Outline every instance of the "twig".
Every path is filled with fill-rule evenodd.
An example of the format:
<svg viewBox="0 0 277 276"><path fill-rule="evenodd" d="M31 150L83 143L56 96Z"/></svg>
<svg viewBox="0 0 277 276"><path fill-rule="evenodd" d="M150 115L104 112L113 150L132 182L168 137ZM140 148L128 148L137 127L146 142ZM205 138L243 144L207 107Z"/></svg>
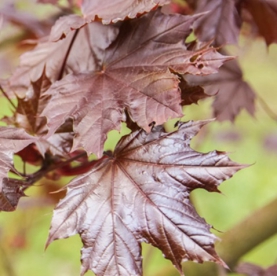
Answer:
<svg viewBox="0 0 277 276"><path fill-rule="evenodd" d="M78 28L75 32L73 37L68 48L64 59L62 65L59 75L57 80L63 79L62 78L64 71L66 63L70 53L72 47L79 31L79 30Z"/></svg>
<svg viewBox="0 0 277 276"><path fill-rule="evenodd" d="M217 244L216 249L219 256L225 261L232 271L234 269L241 257L257 246L277 233L277 219L274 219L274 215L277 209L277 198L272 202L253 213L251 215L221 236L221 242ZM212 263L197 264L193 263L186 263L184 266L186 275L191 276L197 276L201 275L210 276L218 276L220 269L216 264Z"/></svg>
<svg viewBox="0 0 277 276"><path fill-rule="evenodd" d="M7 94L4 90L0 84L0 89L3 94L7 100L8 100L12 107L16 110L16 107Z"/></svg>
<svg viewBox="0 0 277 276"><path fill-rule="evenodd" d="M268 105L265 100L264 100L258 95L257 94L257 98L261 105L261 106L268 116L272 119L276 121L277 121L277 114L273 112L271 108Z"/></svg>

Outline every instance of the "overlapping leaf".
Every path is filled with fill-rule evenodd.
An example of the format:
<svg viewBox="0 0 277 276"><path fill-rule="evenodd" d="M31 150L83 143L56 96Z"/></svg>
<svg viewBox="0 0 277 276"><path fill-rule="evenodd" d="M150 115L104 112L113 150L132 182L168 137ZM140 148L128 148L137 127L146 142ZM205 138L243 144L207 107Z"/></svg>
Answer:
<svg viewBox="0 0 277 276"><path fill-rule="evenodd" d="M25 129L27 132L40 137L41 139L36 142L36 145L42 155L48 150L54 154L63 155L68 154L72 146L73 136L72 123L73 122L69 120L62 125L57 131L57 132L50 137L44 137L47 132L46 121L44 117L40 117L40 115L43 110L49 99L49 96L45 96L44 93L49 87L51 84L50 80L46 77L44 69L41 77L36 81L31 83L30 87L22 98L16 95L18 103L17 107L13 116L11 117L5 117L1 120L8 124L21 128Z"/></svg>
<svg viewBox="0 0 277 276"><path fill-rule="evenodd" d="M243 2L243 7L247 10L249 11L252 16L254 21L259 29L259 33L263 36L268 46L272 43L277 43L277 31L276 27L277 21L277 2L274 0L246 0L244 1Z"/></svg>
<svg viewBox="0 0 277 276"><path fill-rule="evenodd" d="M84 16L87 20L93 21L99 19L105 24L114 23L118 21L123 20L126 18L134 18L140 15L150 11L155 8L159 6L164 5L170 2L169 0L139 0L141 1L133 0L116 0L112 1L106 0L82 0L82 12Z"/></svg>
<svg viewBox="0 0 277 276"><path fill-rule="evenodd" d="M36 140L35 138L29 135L22 129L10 127L0 127L0 149L1 147L0 156L0 210L5 210L12 209L12 207L15 207L14 204L17 204L18 199L11 203L16 197L15 197L17 189L16 184L7 180L7 173L12 169L13 155L14 153L19 151ZM11 194L13 192L11 196L11 201L6 194L7 192ZM20 190L18 190L18 196L21 197ZM5 178L4 184L2 183Z"/></svg>
<svg viewBox="0 0 277 276"><path fill-rule="evenodd" d="M177 131L170 133L166 133L161 126L154 127L150 133L140 130L134 132L122 138L112 155L107 155L100 159L98 165L88 173L73 180L67 187L67 195L58 205L55 209L48 241L48 244L57 239L66 238L77 233L81 235L84 246L82 250L82 275L89 269L93 270L97 275L141 275L141 253L140 242L147 242L160 249L166 258L170 259L181 274L181 262L185 260L193 260L198 262L212 261L225 265L214 251L215 236L209 232L210 227L196 212L189 199L190 192L198 187L211 191L217 191L220 183L230 177L237 171L243 167L233 162L222 152L215 151L204 154L195 151L190 148L190 140L206 122L189 122L180 124Z"/></svg>
<svg viewBox="0 0 277 276"><path fill-rule="evenodd" d="M224 64L220 69L218 74L207 76L200 77L187 75L188 76L184 76L190 85L201 85L204 89L207 94L211 95L215 95L215 100L213 104L214 111L214 115L220 121L224 120L228 120L233 121L242 109L246 109L253 116L255 109L255 94L254 92L247 82L243 81L242 72L236 60L232 60Z"/></svg>
<svg viewBox="0 0 277 276"><path fill-rule="evenodd" d="M264 38L267 44L276 43L277 41L277 32L275 27L277 23L277 4L275 0L240 0L236 1L232 0L201 0L197 1L189 1L189 4L197 13L210 11L196 22L196 33L201 41L207 41L214 40L215 45L220 46L230 43L232 44L237 42L240 27L242 21L250 22L251 25L256 25L260 33ZM249 20L249 14L252 19L253 20Z"/></svg>
<svg viewBox="0 0 277 276"><path fill-rule="evenodd" d="M154 121L158 124L162 124L170 118L183 116L180 104L181 100L178 84L178 77L171 72L198 74L208 74L217 72L218 67L228 58L221 55L207 45L203 48L196 51L188 51L184 43L185 38L190 34L192 25L197 17L177 15L164 15L158 10L140 18L122 24L117 38L114 42L105 52L104 56L96 56L98 65L96 70L89 72L69 75L53 85L47 93L53 97L42 114L48 118L50 133L52 133L69 117L74 118L74 130L77 134L74 148L83 147L90 153L95 153L101 157L103 144L106 139L107 132L113 129L119 129L121 121L125 120L124 112L126 109L131 118L141 127L148 131L150 130L149 124ZM60 108L56 108L57 104Z"/></svg>
<svg viewBox="0 0 277 276"><path fill-rule="evenodd" d="M47 102L47 98L42 97L44 92L48 89L51 84L50 80L46 77L43 71L42 75L36 82L32 82L27 92L25 97L21 98L19 96L17 97L18 103L16 111L14 115L15 125L23 128L30 133L37 134L43 132L43 127L45 127L46 122L43 118L39 117Z"/></svg>
<svg viewBox="0 0 277 276"><path fill-rule="evenodd" d="M209 97L211 96L207 94L206 94L201 86L198 85L194 86L190 86L182 76L181 75L179 86L181 90L181 96L182 100L181 104L184 105L197 104L199 100Z"/></svg>
<svg viewBox="0 0 277 276"><path fill-rule="evenodd" d="M237 42L238 34L239 34L240 20L238 13L236 9L234 0L201 0L197 2L197 6L196 13L205 12L209 12L196 21L195 28L195 34L199 37L200 41L209 41L214 40L214 45L221 46L229 43L233 44Z"/></svg>
<svg viewBox="0 0 277 276"><path fill-rule="evenodd" d="M57 25L53 27L56 31L52 33L51 39L56 40L60 38L65 31L66 33L66 38L59 41L48 41L39 43L34 50L27 52L21 56L20 65L16 70L9 80L11 88L23 97L31 82L35 82L42 76L44 71L46 76L52 83L61 78L68 73L84 71L90 70L94 70L96 65L96 57L100 58L104 51L116 37L118 32L117 28L114 26L104 26L98 22L86 26L78 31L67 31L67 26L63 29L59 29L59 25L61 21L57 21ZM76 16L68 16L66 18L70 26ZM78 39L75 38L78 34Z"/></svg>
<svg viewBox="0 0 277 276"><path fill-rule="evenodd" d="M0 189L1 187L1 180L5 177L6 177L7 172L11 169L12 160L13 156L14 153L19 151L36 140L35 137L32 136L28 134L22 129L11 127L0 127L0 145L1 149L0 154Z"/></svg>

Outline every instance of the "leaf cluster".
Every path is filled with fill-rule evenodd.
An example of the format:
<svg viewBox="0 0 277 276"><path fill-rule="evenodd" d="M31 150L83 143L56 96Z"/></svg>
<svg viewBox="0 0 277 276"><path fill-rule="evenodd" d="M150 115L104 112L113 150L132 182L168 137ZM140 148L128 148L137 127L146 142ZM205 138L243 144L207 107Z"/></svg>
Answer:
<svg viewBox="0 0 277 276"><path fill-rule="evenodd" d="M235 43L243 21L256 26L268 45L276 41L276 30L261 21L260 12L275 20L276 5L270 1L225 1L221 0L203 1L187 1L185 6L174 4L161 8L170 2L166 0L145 1L123 0L110 1L84 0L76 3L72 0L50 29L44 28L49 36L44 36L33 28L41 26L37 23L25 24L30 21L20 20L22 28L32 28L37 37L34 48L21 56L19 65L9 78L1 81L1 91L11 104L14 114L1 119L8 125L0 128L0 210L5 211L14 211L26 189L44 177L55 179L66 175L77 176L65 187L67 194L55 208L47 245L54 240L79 234L83 243L81 276L90 269L97 275L142 275L141 243L146 242L160 249L183 276L181 262L189 260L198 262L211 261L227 267L214 250L215 237L210 231L210 226L199 216L190 200L190 193L198 188L217 193L219 184L244 167L230 160L224 152L199 153L190 147L190 141L207 122L178 122L173 132L166 132L162 126L170 118L183 118L183 107L216 94L213 106L215 116L220 120L233 120L242 108L246 108L250 114L254 113L254 92L243 79L238 63L218 47L228 43ZM119 130L124 122L131 132L120 139L113 152L103 150L108 133L112 130ZM13 163L14 155L20 156L25 163L37 166L37 171L30 174L16 169ZM4 20L20 22L19 14L12 19L6 7L2 12ZM58 5L57 1L38 1ZM192 41L187 40L194 34L197 38ZM91 154L97 156L92 161Z"/></svg>

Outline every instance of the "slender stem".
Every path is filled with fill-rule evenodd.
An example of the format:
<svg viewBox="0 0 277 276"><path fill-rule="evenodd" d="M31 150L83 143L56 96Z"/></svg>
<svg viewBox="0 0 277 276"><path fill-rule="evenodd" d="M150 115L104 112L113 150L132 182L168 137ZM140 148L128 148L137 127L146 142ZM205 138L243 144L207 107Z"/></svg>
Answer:
<svg viewBox="0 0 277 276"><path fill-rule="evenodd" d="M277 121L277 114L273 112L271 108L268 105L261 97L257 95L257 98L261 105L264 110L269 117L274 120Z"/></svg>
<svg viewBox="0 0 277 276"><path fill-rule="evenodd" d="M53 163L50 158L44 160L44 163L40 169L36 172L32 174L23 176L25 178L21 180L15 179L9 179L15 182L22 187L21 189L22 193L24 191L35 183L44 176L51 171L60 169L61 168L82 157L86 156L87 155L86 151L81 153L71 158L66 160L59 163ZM101 158L97 160L93 160L76 167L71 168L69 169L73 171L70 173L69 171L67 174L63 174L69 176L74 176L78 174L80 174L81 169L84 169L86 171L96 166L100 163L105 159L108 158L108 153L103 153L105 154Z"/></svg>
<svg viewBox="0 0 277 276"><path fill-rule="evenodd" d="M13 262L8 254L4 249L4 248L0 243L0 250L1 258L4 270L4 274L6 273L7 276L15 276L16 274L14 270Z"/></svg>
<svg viewBox="0 0 277 276"><path fill-rule="evenodd" d="M64 72L65 66L67 61L72 47L79 31L79 30L78 28L75 32L73 37L68 48L64 59L63 62L59 75L57 80L63 79L62 78Z"/></svg>
<svg viewBox="0 0 277 276"><path fill-rule="evenodd" d="M12 107L16 110L16 107L7 94L4 90L0 84L0 89L3 94L7 100L8 100Z"/></svg>
<svg viewBox="0 0 277 276"><path fill-rule="evenodd" d="M15 179L11 178L13 182L17 182L22 187L21 191L24 191L31 186L48 173L52 171L67 165L76 160L87 155L86 151L81 153L71 158L57 164L52 162L47 157L44 161L44 163L40 169L34 173L28 175L24 175L24 178L20 180L21 179Z"/></svg>

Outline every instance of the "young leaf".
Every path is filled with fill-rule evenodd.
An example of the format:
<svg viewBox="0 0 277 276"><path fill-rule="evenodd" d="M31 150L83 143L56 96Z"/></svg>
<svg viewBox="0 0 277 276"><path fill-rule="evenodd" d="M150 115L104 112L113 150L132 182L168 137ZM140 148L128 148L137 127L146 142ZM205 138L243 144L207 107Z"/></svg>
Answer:
<svg viewBox="0 0 277 276"><path fill-rule="evenodd" d="M222 152L215 151L204 154L195 151L190 148L190 141L206 122L179 123L179 129L171 133L166 133L161 126L154 127L150 133L140 130L134 132L120 140L113 154L104 155L93 169L84 175L74 179L67 187L67 195L58 205L55 209L47 245L56 239L66 238L75 234L80 234L84 245L82 252L82 275L89 269L93 270L97 276L102 275L142 275L140 242L147 242L160 249L166 258L172 261L181 274L181 262L187 260L193 260L198 262L211 261L224 265L223 261L216 255L214 248L215 236L209 232L210 227L203 219L199 217L189 199L190 192L195 189L202 188L208 191L218 191L218 185L243 167L232 161Z"/></svg>
<svg viewBox="0 0 277 276"><path fill-rule="evenodd" d="M196 13L206 12L210 11L202 17L197 20L195 24L195 32L200 41L214 41L215 46L221 46L229 43L233 44L237 43L238 33L239 35L240 19L238 13L235 6L235 1L231 0L202 0L197 2L197 6Z"/></svg>
<svg viewBox="0 0 277 276"><path fill-rule="evenodd" d="M126 18L134 18L140 15L150 11L155 8L166 4L170 2L169 0L151 0L153 1L143 0L139 1L135 0L116 0L112 1L106 0L93 0L95 1L87 0L82 0L82 12L87 21L88 20L93 21L99 19L101 20L103 24L108 24L112 22L114 23L118 21L123 20Z"/></svg>
<svg viewBox="0 0 277 276"><path fill-rule="evenodd" d="M118 37L105 52L103 56L97 57L98 66L96 71L68 75L54 85L46 92L53 97L41 115L48 117L48 124L51 134L69 117L73 118L76 135L74 149L82 147L90 153L95 152L98 156L102 156L102 148L108 132L113 129L119 129L121 121L125 120L124 111L127 110L132 120L147 131L151 130L149 125L154 121L158 124L162 124L170 118L183 116L180 104L181 100L178 84L178 77L171 72L198 74L206 74L215 73L225 60L230 58L221 55L207 45L195 51L188 51L184 43L185 38L191 33L191 26L199 16L165 15L158 10L140 18L125 22L121 26ZM57 105L62 107L57 109Z"/></svg>
<svg viewBox="0 0 277 276"><path fill-rule="evenodd" d="M198 85L202 86L207 94L211 95L215 95L215 100L213 104L214 111L214 115L219 121L228 120L233 121L242 109L246 109L252 116L255 111L255 93L252 89L248 83L243 80L242 72L236 60L233 60L226 63L219 69L219 73L217 74L206 76L196 76L186 75L185 77L189 85L194 86Z"/></svg>

